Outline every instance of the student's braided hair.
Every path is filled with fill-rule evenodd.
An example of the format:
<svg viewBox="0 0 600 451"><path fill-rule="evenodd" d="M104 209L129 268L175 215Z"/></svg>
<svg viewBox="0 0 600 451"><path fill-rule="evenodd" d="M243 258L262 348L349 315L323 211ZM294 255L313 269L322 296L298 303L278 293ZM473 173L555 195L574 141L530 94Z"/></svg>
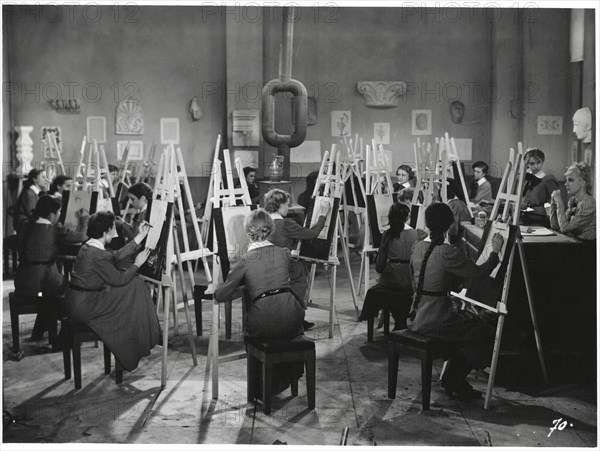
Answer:
<svg viewBox="0 0 600 451"><path fill-rule="evenodd" d="M413 315L414 315L421 298L425 278L424 275L428 260L434 250L435 246L443 244L444 240L444 234L447 232L454 221L454 216L449 206L443 203L433 203L425 210L425 219L426 225L430 232L431 243L426 252L421 265L414 306Z"/></svg>

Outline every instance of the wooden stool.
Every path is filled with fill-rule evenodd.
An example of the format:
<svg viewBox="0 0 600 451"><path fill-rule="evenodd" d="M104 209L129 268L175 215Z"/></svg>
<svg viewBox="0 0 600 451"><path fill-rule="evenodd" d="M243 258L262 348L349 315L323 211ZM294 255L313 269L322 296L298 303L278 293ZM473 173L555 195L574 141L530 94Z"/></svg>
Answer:
<svg viewBox="0 0 600 451"><path fill-rule="evenodd" d="M255 396L255 387L258 362L262 362L262 393L264 413L270 416L271 406L271 384L274 364L288 362L305 362L308 408L315 409L316 377L316 361L315 342L305 337L300 341L287 341L275 342L271 341L247 340L247 396L248 402L252 402ZM296 380L291 383L292 396L298 396L298 381Z"/></svg>
<svg viewBox="0 0 600 451"><path fill-rule="evenodd" d="M4 272L3 276L13 275L16 274L18 259L18 254L17 247L18 249L17 234L7 236L3 238L3 264ZM8 264L10 259L12 266L12 272L8 272L11 265Z"/></svg>
<svg viewBox="0 0 600 451"><path fill-rule="evenodd" d="M412 291L398 291L383 289L374 287L368 290L362 310L366 310L367 322L367 336L368 342L373 342L374 327L374 323L378 310L383 310L384 322L384 335L389 335L389 326L390 312L392 304L397 304L393 307L399 310L399 315L404 319L404 323L395 327L406 328L405 320L408 315L412 301Z"/></svg>
<svg viewBox="0 0 600 451"><path fill-rule="evenodd" d="M432 339L405 329L389 335L388 393L389 399L394 399L396 395L397 381L399 358L399 352L401 351L421 359L422 408L422 410L429 410L430 402L432 367L433 360L447 356L451 350L451 345L438 340Z"/></svg>
<svg viewBox="0 0 600 451"><path fill-rule="evenodd" d="M20 349L20 344L19 337L20 333L19 328L19 315L26 314L46 314L50 316L49 339L49 343L54 346L57 334L57 326L56 321L59 315L60 303L62 298L46 296L42 297L38 296L25 296L21 295L16 292L9 292L9 306L11 321L11 328L13 345L11 351L13 360L21 360L24 354Z"/></svg>
<svg viewBox="0 0 600 451"><path fill-rule="evenodd" d="M101 339L90 327L83 323L74 322L66 318L61 318L62 326L61 334L63 334L63 359L65 379L71 379L71 360L70 351L72 348L73 358L73 366L75 381L75 389L80 389L82 385L81 380L81 344L85 342L97 341ZM104 342L104 366L105 374L110 374L111 370L111 352ZM116 383L120 384L122 380L123 371L119 364L115 358Z"/></svg>

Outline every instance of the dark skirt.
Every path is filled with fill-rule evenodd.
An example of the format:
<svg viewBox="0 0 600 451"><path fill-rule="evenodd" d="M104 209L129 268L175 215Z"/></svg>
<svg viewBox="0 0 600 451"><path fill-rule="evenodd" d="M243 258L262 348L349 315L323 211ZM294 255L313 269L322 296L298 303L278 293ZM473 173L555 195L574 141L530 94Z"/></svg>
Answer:
<svg viewBox="0 0 600 451"><path fill-rule="evenodd" d="M142 279L136 277L126 285L119 287L107 287L100 291L80 291L69 289L66 296L66 310L70 319L87 324L101 339L109 348L123 369L131 371L137 367L140 359L150 354L151 348L160 343L161 329L149 291Z"/></svg>

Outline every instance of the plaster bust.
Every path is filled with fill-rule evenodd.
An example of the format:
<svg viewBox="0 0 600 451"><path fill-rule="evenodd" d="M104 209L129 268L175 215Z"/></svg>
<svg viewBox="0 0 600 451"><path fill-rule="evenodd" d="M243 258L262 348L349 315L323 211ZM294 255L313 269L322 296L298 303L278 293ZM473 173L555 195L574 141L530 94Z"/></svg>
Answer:
<svg viewBox="0 0 600 451"><path fill-rule="evenodd" d="M465 105L461 102L457 100L451 103L450 106L451 119L454 124L458 124L462 123L463 117L464 117Z"/></svg>
<svg viewBox="0 0 600 451"><path fill-rule="evenodd" d="M585 143L591 143L592 139L591 132L592 134L592 116L591 111L587 106L576 111L573 117L573 121L574 125L573 131L576 135L577 139L581 139Z"/></svg>

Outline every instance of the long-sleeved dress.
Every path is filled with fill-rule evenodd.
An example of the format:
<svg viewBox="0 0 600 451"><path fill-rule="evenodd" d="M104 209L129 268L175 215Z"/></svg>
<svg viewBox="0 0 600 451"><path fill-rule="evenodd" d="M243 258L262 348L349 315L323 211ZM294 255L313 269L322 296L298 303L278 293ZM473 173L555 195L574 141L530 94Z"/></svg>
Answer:
<svg viewBox="0 0 600 451"><path fill-rule="evenodd" d="M463 353L471 368L482 368L488 365L491 354L494 330L478 319L469 317L456 309L447 293L452 289L456 289L464 279L481 278L487 277L498 263L498 255L492 252L486 262L479 266L469 260L462 249L448 244L436 245L427 262L424 277L423 290L429 294L423 294L418 305L411 306L411 313L415 311L415 318L407 320L408 330L453 344ZM423 259L431 243L427 241L419 241L413 248L410 267L415 293L417 289Z"/></svg>
<svg viewBox="0 0 600 451"><path fill-rule="evenodd" d="M21 233L24 229L25 224L31 215L36 206L37 202L39 198L39 194L32 187L28 187L21 192L14 207L13 215L13 227L17 234Z"/></svg>
<svg viewBox="0 0 600 451"><path fill-rule="evenodd" d="M102 340L109 348L123 369L130 371L136 368L141 358L150 354L150 350L160 342L161 330L153 302L146 284L135 274L138 268L134 265L123 271L117 269L121 261L140 249L134 240L118 251L112 252L100 249L86 244L80 249L72 271L70 284L65 301L67 314L71 320L85 323L100 336Z"/></svg>
<svg viewBox="0 0 600 451"><path fill-rule="evenodd" d="M246 300L246 316L244 324L245 338L261 338L274 341L281 340L304 340L303 330L304 310L301 302L290 289L289 267L291 259L289 250L265 242L263 246L255 248L251 246L246 254L228 273L226 281L215 290L214 297L219 303L231 300L234 292L241 284L245 284ZM291 379L296 379L301 376L302 372L298 365L282 364L275 364L273 382L273 393L278 393L287 387ZM277 294L268 294L271 290L284 289Z"/></svg>
<svg viewBox="0 0 600 451"><path fill-rule="evenodd" d="M298 240L308 239L312 239L318 236L325 224L326 216L319 216L317 223L310 228L303 227L291 219L287 218L283 218L278 214L271 214L275 224L275 229L273 233L269 238L269 241L276 246L285 248L292 250L296 247ZM308 289L308 268L304 261L291 259L289 265L290 287L301 301L306 308L306 301L305 297Z"/></svg>
<svg viewBox="0 0 600 451"><path fill-rule="evenodd" d="M48 224L36 223L25 227L25 232L19 240L20 244L20 261L15 278L15 291L28 296L35 296L40 292L47 296L63 296L67 288L67 281L64 275L59 272L56 263L62 244L82 242L86 238L85 234L60 226Z"/></svg>
<svg viewBox="0 0 600 451"><path fill-rule="evenodd" d="M527 225L534 225L549 226L549 222L544 205L546 202L550 202L552 192L559 188L556 178L546 173L541 179L532 174L527 174L522 199L522 208L532 208L534 211L523 211L521 214L521 223Z"/></svg>
<svg viewBox="0 0 600 451"><path fill-rule="evenodd" d="M381 274L377 283L367 291L359 320L366 320L368 315L366 306L370 305L371 309L375 308L379 311L387 301L384 291L391 290L401 292L412 292L413 286L409 266L412 248L415 243L427 236L426 232L417 229L413 229L406 226L398 238L390 239L390 233L387 229L383 234L376 261L376 271ZM394 296L394 302L389 303L391 313L397 326L403 326L409 306L402 306L400 297Z"/></svg>
<svg viewBox="0 0 600 451"><path fill-rule="evenodd" d="M596 208L595 201L592 196L586 194L578 203L573 196L568 201L567 209L562 208L563 212L559 214L556 203L552 203L550 221L552 229L559 230L563 233L567 234L584 241L596 240Z"/></svg>

